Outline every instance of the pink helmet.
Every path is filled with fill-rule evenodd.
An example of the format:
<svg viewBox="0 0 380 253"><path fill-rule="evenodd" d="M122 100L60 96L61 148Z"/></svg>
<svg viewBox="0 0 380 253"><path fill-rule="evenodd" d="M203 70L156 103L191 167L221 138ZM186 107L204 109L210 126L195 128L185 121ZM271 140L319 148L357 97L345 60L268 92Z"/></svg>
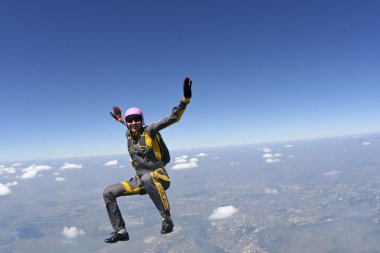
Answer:
<svg viewBox="0 0 380 253"><path fill-rule="evenodd" d="M141 116L142 124L144 124L144 118L142 110L136 107L132 107L128 109L127 109L124 116L124 123L127 124L126 119L128 116L133 115L139 115Z"/></svg>

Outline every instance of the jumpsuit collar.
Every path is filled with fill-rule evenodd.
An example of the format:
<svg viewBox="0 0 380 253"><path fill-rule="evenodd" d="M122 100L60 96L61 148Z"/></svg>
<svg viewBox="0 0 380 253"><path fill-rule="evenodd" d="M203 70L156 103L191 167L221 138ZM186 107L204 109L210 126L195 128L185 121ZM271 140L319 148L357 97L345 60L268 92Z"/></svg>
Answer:
<svg viewBox="0 0 380 253"><path fill-rule="evenodd" d="M134 139L141 135L143 131L143 128L140 128L142 129L138 132L129 131L130 136Z"/></svg>

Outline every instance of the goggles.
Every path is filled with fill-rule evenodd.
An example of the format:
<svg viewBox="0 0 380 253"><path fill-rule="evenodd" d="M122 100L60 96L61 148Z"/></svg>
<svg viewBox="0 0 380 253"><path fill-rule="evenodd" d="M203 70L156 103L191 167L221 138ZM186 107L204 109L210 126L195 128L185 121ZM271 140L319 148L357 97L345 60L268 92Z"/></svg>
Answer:
<svg viewBox="0 0 380 253"><path fill-rule="evenodd" d="M132 123L133 121L137 123L137 122L141 122L142 118L141 115L131 115L127 117L126 120L127 123Z"/></svg>

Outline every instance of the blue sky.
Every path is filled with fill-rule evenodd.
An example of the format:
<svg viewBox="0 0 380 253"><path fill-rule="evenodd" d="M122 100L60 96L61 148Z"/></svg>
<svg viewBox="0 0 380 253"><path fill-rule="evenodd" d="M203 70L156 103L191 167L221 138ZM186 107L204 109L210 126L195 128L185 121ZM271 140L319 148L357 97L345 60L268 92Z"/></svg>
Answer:
<svg viewBox="0 0 380 253"><path fill-rule="evenodd" d="M380 70L380 1L163 1L25 1L0 1L0 161L8 161L102 154L126 153L125 129L108 115L115 104L124 110L131 106L143 108L147 124L167 116L182 97L182 79L188 75L193 79L193 98L180 123L161 131L170 149L268 142L376 132L380 131Z"/></svg>

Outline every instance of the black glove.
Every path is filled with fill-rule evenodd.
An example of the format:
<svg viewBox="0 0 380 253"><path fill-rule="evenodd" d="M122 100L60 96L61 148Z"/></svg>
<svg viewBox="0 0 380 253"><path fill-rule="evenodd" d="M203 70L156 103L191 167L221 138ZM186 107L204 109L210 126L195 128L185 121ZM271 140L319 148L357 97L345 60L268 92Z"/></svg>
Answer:
<svg viewBox="0 0 380 253"><path fill-rule="evenodd" d="M119 107L113 107L113 114L111 111L110 113L113 118L118 121L119 121L119 120L121 117L121 111Z"/></svg>
<svg viewBox="0 0 380 253"><path fill-rule="evenodd" d="M191 88L192 84L192 80L187 77L184 80L183 88L184 92L184 97L187 98L191 98L192 96L192 92Z"/></svg>

